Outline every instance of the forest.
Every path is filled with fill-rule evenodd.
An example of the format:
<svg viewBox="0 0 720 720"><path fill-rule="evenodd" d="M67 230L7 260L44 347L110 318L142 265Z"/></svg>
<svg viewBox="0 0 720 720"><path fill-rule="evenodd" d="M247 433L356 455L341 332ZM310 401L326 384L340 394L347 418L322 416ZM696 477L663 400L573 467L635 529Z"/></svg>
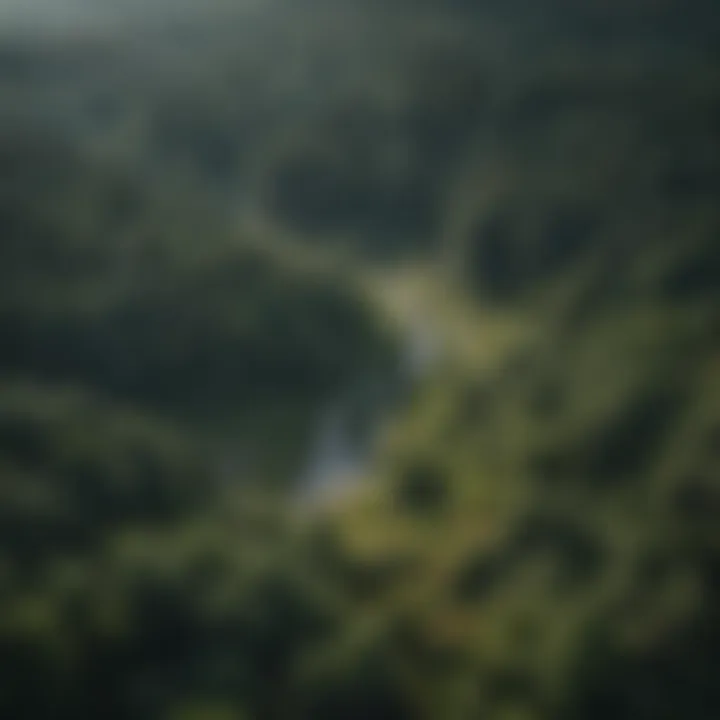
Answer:
<svg viewBox="0 0 720 720"><path fill-rule="evenodd" d="M0 8L0 717L17 720L714 720L720 716L720 52L720 8L714 0L574 2L563 0L216 0L203 4L154 0L107 5L41 0Z"/></svg>

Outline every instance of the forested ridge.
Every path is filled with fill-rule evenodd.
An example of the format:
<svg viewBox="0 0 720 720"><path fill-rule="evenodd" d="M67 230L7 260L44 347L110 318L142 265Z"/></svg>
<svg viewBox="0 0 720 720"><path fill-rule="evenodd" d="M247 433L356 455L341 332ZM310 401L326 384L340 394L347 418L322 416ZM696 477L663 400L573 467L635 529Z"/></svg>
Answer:
<svg viewBox="0 0 720 720"><path fill-rule="evenodd" d="M720 344L720 17L712 0L612 3L453 1L268 0L141 14L121 25L34 32L0 29L0 716L16 718L564 720L710 720L720 713ZM299 503L322 429L337 415L363 471L341 492Z"/></svg>

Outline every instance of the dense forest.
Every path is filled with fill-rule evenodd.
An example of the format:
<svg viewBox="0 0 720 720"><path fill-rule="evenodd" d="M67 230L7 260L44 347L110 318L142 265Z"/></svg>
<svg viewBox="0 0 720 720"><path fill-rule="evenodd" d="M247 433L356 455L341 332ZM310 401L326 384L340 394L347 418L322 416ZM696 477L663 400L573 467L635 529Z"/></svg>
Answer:
<svg viewBox="0 0 720 720"><path fill-rule="evenodd" d="M91 13L79 2L0 15L0 718L80 718L196 720L713 720L720 715L720 37L720 12L714 0L573 3L568 0L215 0L204 5L154 0Z"/></svg>

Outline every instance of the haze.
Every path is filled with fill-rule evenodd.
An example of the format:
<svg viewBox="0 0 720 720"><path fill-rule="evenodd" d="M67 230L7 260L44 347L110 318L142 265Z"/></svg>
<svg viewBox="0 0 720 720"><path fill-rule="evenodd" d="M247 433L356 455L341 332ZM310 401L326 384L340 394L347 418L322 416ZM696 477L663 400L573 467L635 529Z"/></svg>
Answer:
<svg viewBox="0 0 720 720"><path fill-rule="evenodd" d="M194 11L208 12L211 7L217 9L230 3L220 0L198 3L191 0L113 0L0 0L0 28L4 32L62 32L112 27L130 22L134 23L153 19L163 14L175 16Z"/></svg>

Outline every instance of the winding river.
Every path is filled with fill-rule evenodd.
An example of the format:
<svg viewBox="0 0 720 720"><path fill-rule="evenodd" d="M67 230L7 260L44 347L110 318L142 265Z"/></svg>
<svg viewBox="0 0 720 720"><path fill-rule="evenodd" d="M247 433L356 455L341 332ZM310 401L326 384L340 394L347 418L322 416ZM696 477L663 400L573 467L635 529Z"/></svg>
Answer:
<svg viewBox="0 0 720 720"><path fill-rule="evenodd" d="M407 394L430 374L440 354L439 344L433 331L423 319L418 318L405 328L396 369L385 377L368 378L346 391L323 411L303 469L297 483L299 504L303 506L316 506L348 494L359 487L368 475L380 441L388 427L396 417Z"/></svg>

